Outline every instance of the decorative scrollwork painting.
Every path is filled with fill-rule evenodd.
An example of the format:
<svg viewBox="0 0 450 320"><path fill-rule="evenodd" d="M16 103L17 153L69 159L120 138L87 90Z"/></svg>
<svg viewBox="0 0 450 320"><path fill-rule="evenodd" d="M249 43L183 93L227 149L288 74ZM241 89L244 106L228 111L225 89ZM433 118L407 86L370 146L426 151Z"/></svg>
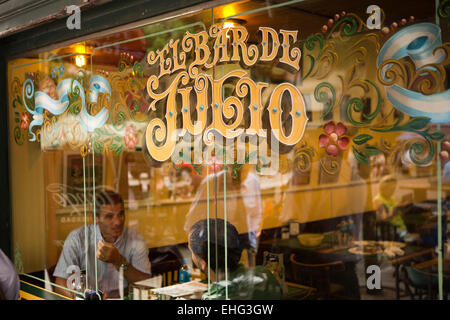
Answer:
<svg viewBox="0 0 450 320"><path fill-rule="evenodd" d="M20 67L14 71L10 87L10 103L14 118L11 134L17 144L22 146L27 140L40 143L43 149L64 148L84 151L89 145L94 152L120 154L125 150L141 148L157 163L168 160L175 152L177 143L187 135L201 136L203 145L214 145L214 133L226 139L236 139L243 134L265 138L274 137L281 147L295 150L294 167L300 172L307 172L314 161L318 161L324 173L332 176L340 171L340 158L351 152L359 164L369 164L372 158L389 152L393 144L392 133L412 133L418 140L408 145L408 156L416 166L429 165L436 155L436 143L445 137L435 125L450 121L450 90L447 86L446 69L450 62L450 43L443 43L440 26L430 23L416 23L413 17L402 19L378 30L370 29L356 14L343 12L327 21L318 32L298 41L299 30L277 30L267 27L259 27L260 43L250 43L248 30L242 26L224 27L220 23L198 33L186 32L181 39L171 39L160 48L153 48L138 62L131 54L122 54L115 70L105 71L93 64L90 72L79 68L75 73L64 61L49 62L46 72L39 69L23 73ZM276 86L252 79L252 69L264 68L267 62L283 65L287 73L301 75ZM257 169L266 168L271 161L266 157L248 152L243 163L231 162L229 166L234 177L243 164L256 160ZM448 1L441 1L438 12L442 19L448 17ZM182 161L193 164L198 173L203 160L197 163L185 152ZM313 105L320 106L320 112L311 119L306 115ZM229 65L231 71L215 74L222 65ZM231 92L224 96L227 85ZM309 93L312 99L303 98Z"/></svg>

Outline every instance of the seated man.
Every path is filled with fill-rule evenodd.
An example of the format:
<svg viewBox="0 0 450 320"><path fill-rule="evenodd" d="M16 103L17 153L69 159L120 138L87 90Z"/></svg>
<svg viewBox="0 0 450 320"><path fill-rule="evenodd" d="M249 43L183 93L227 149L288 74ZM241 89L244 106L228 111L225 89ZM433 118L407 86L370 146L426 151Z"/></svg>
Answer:
<svg viewBox="0 0 450 320"><path fill-rule="evenodd" d="M189 247L192 253L192 260L200 269L204 274L208 275L208 267L212 284L209 291L203 295L203 299L208 300L226 299L226 287L228 284L228 299L280 299L282 295L282 289L280 284L273 274L268 270L261 266L257 266L252 269L248 269L239 264L242 251L239 241L238 233L235 227L227 221L226 226L226 231L227 251L224 246L225 240L225 221L221 219L209 219L209 239L208 239L207 220L200 220L192 226L189 233ZM228 283L225 282L225 251L227 254L227 261ZM210 263L208 266L208 240L210 245Z"/></svg>
<svg viewBox="0 0 450 320"><path fill-rule="evenodd" d="M67 287L66 280L70 275L67 271L68 267L72 265L78 266L81 270L87 270L88 289L95 289L95 279L98 278L98 289L102 290L109 297L118 297L120 267L124 269L125 288L128 282L133 283L150 277L150 264L148 256L148 249L144 238L135 231L124 226L124 202L120 195L112 191L102 191L95 197L96 215L96 225L83 226L71 232L65 241L63 249L54 272L56 279L56 284ZM70 292L57 288L56 292L73 297ZM88 255L86 264L85 239L85 232L87 236ZM97 278L95 274L95 259L97 259ZM95 238L97 242L97 250L95 253Z"/></svg>

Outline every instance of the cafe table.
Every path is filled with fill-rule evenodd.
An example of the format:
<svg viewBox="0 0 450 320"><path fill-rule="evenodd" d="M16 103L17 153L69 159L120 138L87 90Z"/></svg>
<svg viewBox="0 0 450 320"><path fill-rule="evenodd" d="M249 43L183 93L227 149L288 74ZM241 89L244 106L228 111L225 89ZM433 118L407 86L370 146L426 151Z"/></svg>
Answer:
<svg viewBox="0 0 450 320"><path fill-rule="evenodd" d="M291 253L298 254L308 259L315 260L320 263L333 261L354 262L352 263L358 262L361 258L356 255L351 254L347 251L353 245L342 245L340 246L333 243L329 234L325 234L323 241L320 245L313 247L302 245L296 236L288 239L273 239L261 241L260 245L261 247L261 251L267 250L274 253L283 253L287 258L283 261L287 261Z"/></svg>
<svg viewBox="0 0 450 320"><path fill-rule="evenodd" d="M72 299L45 289L45 288L39 286L30 282L29 279L24 279L20 278L20 284L19 299L22 300L72 300Z"/></svg>
<svg viewBox="0 0 450 320"><path fill-rule="evenodd" d="M176 288L183 284L178 283L173 285L152 290L154 295L158 297L159 300L172 300L176 299L189 300L201 300L202 294L207 291L207 285L204 280L200 282L195 282L197 286L202 286L204 290L194 293L190 293L186 295L176 294L157 294L163 292L167 293L169 292L173 292L175 288ZM286 289L282 296L282 300L306 300L315 293L316 289L314 288L299 284L289 282L285 282L285 287Z"/></svg>
<svg viewBox="0 0 450 320"><path fill-rule="evenodd" d="M282 253L285 268L286 280L291 281L295 279L293 267L290 262L290 257L292 253L302 257L304 263L317 264L321 264L330 262L341 261L345 266L345 271L336 273L336 276L341 280L337 280L346 283L345 290L348 297L352 299L359 299L359 288L358 281L355 270L356 263L361 260L361 257L348 253L348 246L333 246L332 234L325 234L323 241L319 246L313 247L303 246L295 236L288 239L272 239L261 241L259 251L262 255L266 251L273 253Z"/></svg>
<svg viewBox="0 0 450 320"><path fill-rule="evenodd" d="M414 267L430 273L438 275L438 257L434 257L434 258L415 264ZM446 259L448 260L443 260L442 272L444 281L450 284L450 260Z"/></svg>
<svg viewBox="0 0 450 320"><path fill-rule="evenodd" d="M390 263L395 269L396 298L400 300L400 267L405 264L409 263L416 258L431 256L433 252L433 248L426 248L414 245L407 245L402 248L404 254L400 256L390 257L382 253L374 254L362 254L350 253L349 249L356 246L352 243L342 246L334 245L326 233L323 241L318 247L307 247L302 245L296 237L292 237L288 239L276 239L266 240L261 242L261 251L267 250L278 253L283 253L286 257L284 261L289 261L288 257L292 253L298 254L306 259L314 260L318 263L341 261L348 266L352 267L352 265L363 259L366 261L366 264L378 264L382 262Z"/></svg>

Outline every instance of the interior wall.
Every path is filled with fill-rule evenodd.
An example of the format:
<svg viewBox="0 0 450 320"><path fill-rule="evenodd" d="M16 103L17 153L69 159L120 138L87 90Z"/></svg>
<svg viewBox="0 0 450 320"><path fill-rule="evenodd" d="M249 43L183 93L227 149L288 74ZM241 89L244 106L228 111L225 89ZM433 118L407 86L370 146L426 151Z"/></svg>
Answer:
<svg viewBox="0 0 450 320"><path fill-rule="evenodd" d="M12 225L13 237L13 254L19 254L24 268L24 272L33 272L38 270L42 270L45 265L46 255L46 236L47 230L46 226L45 203L44 165L42 152L38 143L24 143L24 145L20 145L15 142L15 137L13 131L13 125L10 125L9 146L10 144L10 170L11 192ZM9 85L13 84L12 73L12 68L16 65L24 65L31 62L29 59L21 59L15 61L8 66L8 71ZM14 125L14 112L9 112L9 123ZM23 76L27 70L24 69Z"/></svg>

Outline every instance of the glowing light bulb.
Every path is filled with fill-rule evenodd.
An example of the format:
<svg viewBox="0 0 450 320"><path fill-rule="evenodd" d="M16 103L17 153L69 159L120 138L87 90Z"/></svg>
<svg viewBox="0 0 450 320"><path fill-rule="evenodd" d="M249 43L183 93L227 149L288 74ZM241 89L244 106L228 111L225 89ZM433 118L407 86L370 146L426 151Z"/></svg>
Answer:
<svg viewBox="0 0 450 320"><path fill-rule="evenodd" d="M235 26L235 23L231 22L225 22L223 27L226 28L231 28Z"/></svg>
<svg viewBox="0 0 450 320"><path fill-rule="evenodd" d="M226 22L224 22L223 27L224 29L231 28L236 26L236 23L228 21ZM229 32L228 31L230 30L227 30L227 34L226 37L229 38L230 38Z"/></svg>
<svg viewBox="0 0 450 320"><path fill-rule="evenodd" d="M86 64L86 61L84 55L77 55L75 58L75 64L79 67L81 68L82 67Z"/></svg>

